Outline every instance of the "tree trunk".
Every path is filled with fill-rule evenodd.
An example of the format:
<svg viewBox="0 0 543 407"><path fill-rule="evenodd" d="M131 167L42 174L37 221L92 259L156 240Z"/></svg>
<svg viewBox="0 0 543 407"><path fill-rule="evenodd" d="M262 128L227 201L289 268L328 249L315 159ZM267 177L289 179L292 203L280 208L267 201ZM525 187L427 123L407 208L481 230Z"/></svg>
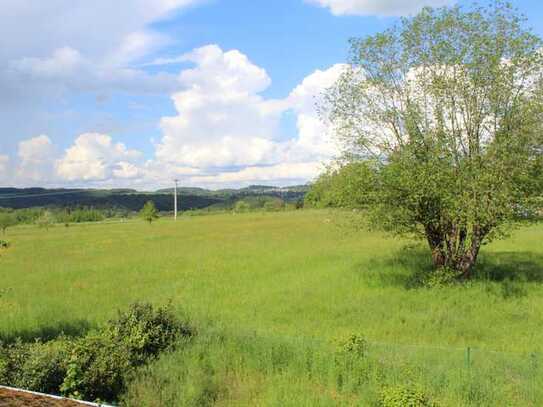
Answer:
<svg viewBox="0 0 543 407"><path fill-rule="evenodd" d="M431 252L433 264L436 269L441 268L445 266L447 262L447 258L446 254L444 250L444 240L442 236L441 232L439 228L432 225L429 225L425 227L426 236Z"/></svg>
<svg viewBox="0 0 543 407"><path fill-rule="evenodd" d="M429 225L425 227L426 236L431 253L433 264L436 270L446 267L455 271L460 279L469 279L471 276L471 272L476 262L484 235L479 227L475 226L469 233L466 228L462 227L453 226L449 228L442 226Z"/></svg>
<svg viewBox="0 0 543 407"><path fill-rule="evenodd" d="M457 264L457 269L460 273L460 278L465 279L469 279L471 276L471 271L477 260L482 241L478 234L479 233L475 233L471 240L471 244L469 248L467 248L465 252L459 260Z"/></svg>

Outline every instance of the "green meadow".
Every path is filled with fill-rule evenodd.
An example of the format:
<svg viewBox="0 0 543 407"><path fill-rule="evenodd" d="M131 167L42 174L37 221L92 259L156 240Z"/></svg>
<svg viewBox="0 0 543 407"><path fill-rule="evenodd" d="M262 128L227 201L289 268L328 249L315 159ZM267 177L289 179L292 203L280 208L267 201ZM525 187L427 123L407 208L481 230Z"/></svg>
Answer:
<svg viewBox="0 0 543 407"><path fill-rule="evenodd" d="M136 406L219 405L306 406L312 405L379 406L385 392L400 388L414 389L439 406L543 406L543 225L532 225L514 231L509 238L484 246L474 280L462 285L428 289L417 285L415 276L431 265L422 244L365 231L357 232L337 226L338 212L302 210L271 213L223 214L162 219L150 225L142 221L56 226L48 230L23 225L9 230L5 237L12 246L0 252L0 336L4 341L54 338L62 332L77 336L100 325L137 300L160 305L170 301L178 312L188 316L198 331L196 337L139 371L132 380L120 403ZM362 352L345 352L341 340L355 334L366 341Z"/></svg>

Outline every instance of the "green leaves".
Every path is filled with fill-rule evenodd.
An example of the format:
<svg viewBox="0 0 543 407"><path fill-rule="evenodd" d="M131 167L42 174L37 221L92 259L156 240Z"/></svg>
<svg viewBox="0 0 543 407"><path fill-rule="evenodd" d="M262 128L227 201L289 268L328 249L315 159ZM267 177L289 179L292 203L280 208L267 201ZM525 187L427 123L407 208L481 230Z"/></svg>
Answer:
<svg viewBox="0 0 543 407"><path fill-rule="evenodd" d="M150 224L155 220L159 218L158 210L157 209L153 201L147 201L143 207L140 212L140 216L146 221Z"/></svg>
<svg viewBox="0 0 543 407"><path fill-rule="evenodd" d="M317 181L307 199L320 202L322 206L336 206L350 208L369 207L374 225L391 232L415 234L428 240L437 267L447 266L466 276L476 260L480 245L504 231L514 222L537 212L540 201L534 198L543 193L543 51L543 42L524 26L524 19L507 3L498 1L487 7L425 9L411 19L405 19L394 28L367 38L351 40L351 67L328 93L323 109L345 147L345 155L351 161L327 172Z"/></svg>

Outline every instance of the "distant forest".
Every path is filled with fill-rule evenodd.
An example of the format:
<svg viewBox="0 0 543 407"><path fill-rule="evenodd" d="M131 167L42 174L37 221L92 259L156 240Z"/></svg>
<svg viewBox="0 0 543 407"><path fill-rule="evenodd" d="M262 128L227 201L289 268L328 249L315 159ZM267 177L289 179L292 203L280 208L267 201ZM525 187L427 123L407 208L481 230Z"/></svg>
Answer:
<svg viewBox="0 0 543 407"><path fill-rule="evenodd" d="M144 192L128 189L95 190L91 189L55 189L33 188L0 188L0 207L18 209L37 207L63 208L90 207L105 209L115 208L130 211L139 211L147 201L153 201L159 211L173 211L173 189L164 189L152 192ZM228 208L233 206L236 201L243 199L256 199L279 198L286 202L295 202L302 200L309 186L277 187L255 185L240 189L226 189L214 191L200 188L178 188L178 206L181 211L209 208Z"/></svg>

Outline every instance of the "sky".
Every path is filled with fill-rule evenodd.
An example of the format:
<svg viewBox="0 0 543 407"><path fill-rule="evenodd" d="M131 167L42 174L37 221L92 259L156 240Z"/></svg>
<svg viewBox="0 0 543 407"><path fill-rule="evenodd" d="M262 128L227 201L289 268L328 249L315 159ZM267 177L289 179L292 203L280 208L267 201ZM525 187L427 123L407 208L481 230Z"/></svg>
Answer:
<svg viewBox="0 0 543 407"><path fill-rule="evenodd" d="M329 129L320 120L315 108L324 91L336 81L348 57L348 38L367 36L391 27L399 17L412 15L425 6L436 7L457 4L455 0L165 0L2 0L0 7L0 186L17 186L112 188L117 187L151 190L169 186L178 178L181 185L212 188L239 187L253 184L292 185L310 182L339 151ZM539 0L517 0L512 2L528 19L528 23L538 35L543 36L543 3Z"/></svg>

